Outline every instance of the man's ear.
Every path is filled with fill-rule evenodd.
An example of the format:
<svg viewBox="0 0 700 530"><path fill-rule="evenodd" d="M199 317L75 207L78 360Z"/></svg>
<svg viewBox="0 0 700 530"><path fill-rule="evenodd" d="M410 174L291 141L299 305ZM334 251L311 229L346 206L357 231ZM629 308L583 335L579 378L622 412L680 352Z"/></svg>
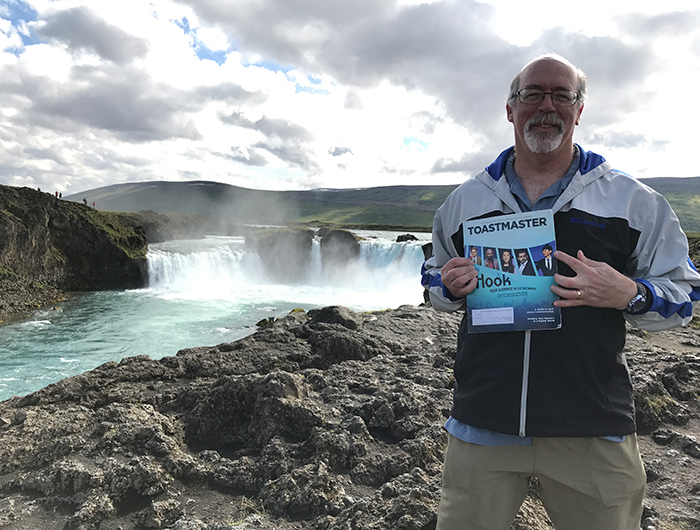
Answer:
<svg viewBox="0 0 700 530"><path fill-rule="evenodd" d="M507 102L506 106L507 116L508 121L512 123L513 121L513 111L509 104Z"/></svg>
<svg viewBox="0 0 700 530"><path fill-rule="evenodd" d="M576 117L575 125L579 125L580 121L581 114L583 110L584 105L582 104L581 104Z"/></svg>

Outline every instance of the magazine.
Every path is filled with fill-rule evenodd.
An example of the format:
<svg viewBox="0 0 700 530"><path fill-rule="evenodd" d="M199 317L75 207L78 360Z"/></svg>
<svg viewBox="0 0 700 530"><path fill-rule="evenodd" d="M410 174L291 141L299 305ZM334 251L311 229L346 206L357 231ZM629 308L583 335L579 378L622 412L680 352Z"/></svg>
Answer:
<svg viewBox="0 0 700 530"><path fill-rule="evenodd" d="M553 256L556 246L553 216L551 209L524 213L507 215L463 222L462 227L465 256L471 258L479 274L476 289L467 296L468 333L502 331L558 329L561 325L561 310L552 304L558 297L549 288L555 283L553 277L557 269L556 261Z"/></svg>

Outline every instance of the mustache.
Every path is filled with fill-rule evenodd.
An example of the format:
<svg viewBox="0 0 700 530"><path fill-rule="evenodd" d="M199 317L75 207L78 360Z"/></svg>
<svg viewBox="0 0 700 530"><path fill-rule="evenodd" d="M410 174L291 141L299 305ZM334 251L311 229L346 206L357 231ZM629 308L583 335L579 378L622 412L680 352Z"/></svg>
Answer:
<svg viewBox="0 0 700 530"><path fill-rule="evenodd" d="M526 130L531 130L534 126L541 125L551 125L556 126L560 129L563 129L564 125L563 119L553 112L548 113L542 113L534 116L527 121L526 126Z"/></svg>

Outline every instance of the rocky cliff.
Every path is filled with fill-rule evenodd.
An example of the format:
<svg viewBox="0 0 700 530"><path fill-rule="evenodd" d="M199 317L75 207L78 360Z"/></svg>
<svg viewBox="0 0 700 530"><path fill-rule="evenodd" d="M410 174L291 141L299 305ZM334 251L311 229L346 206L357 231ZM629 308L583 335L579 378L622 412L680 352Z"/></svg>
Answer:
<svg viewBox="0 0 700 530"><path fill-rule="evenodd" d="M138 220L131 215L111 212L101 212L85 205L60 200L53 195L27 188L0 186L0 302L0 313L11 311L5 296L13 290L97 290L139 287L145 285L147 272L145 257L147 249L146 235Z"/></svg>
<svg viewBox="0 0 700 530"><path fill-rule="evenodd" d="M316 232L307 228L276 227L268 228L248 229L246 235L246 244L260 256L266 272L272 278L287 283L296 283L308 275L310 269L309 264L313 261L312 244L314 237L320 237L320 256L324 274L331 276L346 274L347 267L357 262L360 254L360 238L346 230L336 229L321 229Z"/></svg>
<svg viewBox="0 0 700 530"><path fill-rule="evenodd" d="M460 315L437 313L432 308L407 306L391 311L358 314L339 307L294 312L237 342L183 350L174 356L155 361L144 355L110 363L37 392L0 403L0 528L9 530L64 529L283 530L434 530L446 438L442 425L450 410L453 385L452 367ZM632 329L626 348L637 396L640 444L649 477L643 528L647 530L700 529L700 341L698 327L651 334ZM535 484L513 528L520 530L543 530L553 528L540 505Z"/></svg>

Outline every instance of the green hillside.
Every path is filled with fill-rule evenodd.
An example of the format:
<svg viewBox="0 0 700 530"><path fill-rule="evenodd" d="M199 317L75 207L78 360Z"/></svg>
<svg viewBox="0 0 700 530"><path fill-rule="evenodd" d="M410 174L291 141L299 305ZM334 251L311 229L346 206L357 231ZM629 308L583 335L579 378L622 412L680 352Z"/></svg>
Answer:
<svg viewBox="0 0 700 530"><path fill-rule="evenodd" d="M665 196L678 216L685 231L688 232L700 232L700 177L694 177L690 178L662 178L640 179L646 184Z"/></svg>
<svg viewBox="0 0 700 530"><path fill-rule="evenodd" d="M104 187L65 197L65 199L75 201L87 200L91 206L94 201L98 209L129 211L153 210L159 212L178 212L219 217L233 222L267 224L319 222L342 225L372 225L430 227L436 209L456 186L395 186L345 190L275 191L253 190L212 182L198 181L194 182L150 182L122 184Z"/></svg>
<svg viewBox="0 0 700 530"><path fill-rule="evenodd" d="M209 181L179 182L158 181L122 184L104 187L65 197L69 200L95 202L98 209L131 212L146 210L161 212L178 212L224 219L229 222L258 224L323 223L335 225L370 225L390 227L409 227L430 229L435 211L457 185L423 186L390 186L354 189L323 189L304 191L276 191L254 190ZM700 232L700 177L688 178L664 178L642 179L643 182L663 194L674 208L685 231Z"/></svg>

